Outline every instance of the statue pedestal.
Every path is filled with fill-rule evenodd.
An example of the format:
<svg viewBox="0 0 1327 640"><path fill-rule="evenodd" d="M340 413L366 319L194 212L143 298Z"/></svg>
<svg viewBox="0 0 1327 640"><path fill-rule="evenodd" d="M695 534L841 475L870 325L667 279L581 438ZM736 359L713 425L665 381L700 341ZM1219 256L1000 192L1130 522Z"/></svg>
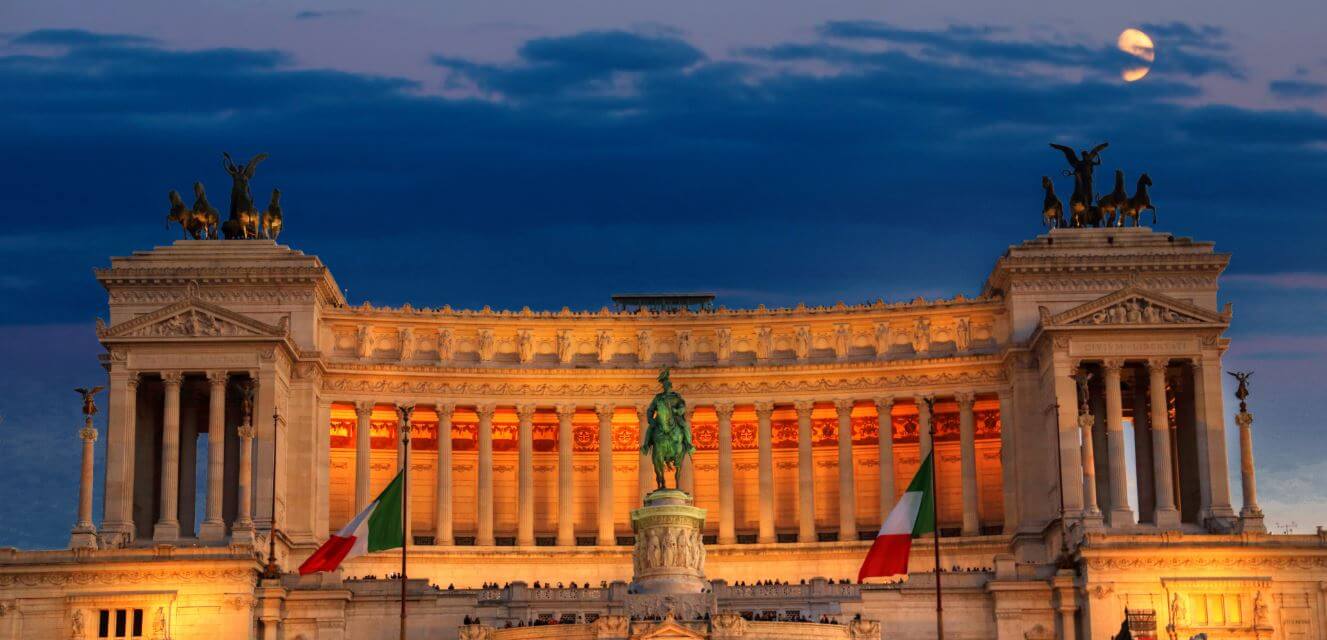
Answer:
<svg viewBox="0 0 1327 640"><path fill-rule="evenodd" d="M633 577L627 600L628 610L632 616L664 616L670 611L680 620L692 620L714 611L714 597L703 570L705 553L702 534L706 511L693 506L692 497L676 488L653 491L645 497L645 506L631 511L631 519L636 541L633 553Z"/></svg>

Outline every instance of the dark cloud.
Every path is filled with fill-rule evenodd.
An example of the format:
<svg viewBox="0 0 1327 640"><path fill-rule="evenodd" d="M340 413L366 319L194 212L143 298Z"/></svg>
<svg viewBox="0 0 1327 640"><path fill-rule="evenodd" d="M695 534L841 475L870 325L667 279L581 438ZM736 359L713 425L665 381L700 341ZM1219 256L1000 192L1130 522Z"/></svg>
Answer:
<svg viewBox="0 0 1327 640"><path fill-rule="evenodd" d="M1295 80L1288 79L1269 82L1269 91L1275 97L1288 100L1306 100L1322 98L1327 96L1327 84L1323 83L1304 80Z"/></svg>
<svg viewBox="0 0 1327 640"><path fill-rule="evenodd" d="M608 96L621 94L638 75L681 70L705 60L704 53L674 35L651 35L620 31L592 31L568 36L539 38L526 42L519 50L520 63L512 65L482 65L445 56L434 56L433 62L458 74L480 89L500 93L513 98L528 96L593 93Z"/></svg>
<svg viewBox="0 0 1327 640"><path fill-rule="evenodd" d="M312 20L332 18L339 18L356 17L364 13L357 9L332 9L330 10L304 10L297 12L294 16L296 20Z"/></svg>
<svg viewBox="0 0 1327 640"><path fill-rule="evenodd" d="M75 29L41 29L22 34L11 39L9 43L17 45L68 47L146 45L157 43L155 39L135 35L98 33Z"/></svg>
<svg viewBox="0 0 1327 640"><path fill-rule="evenodd" d="M1063 40L1021 39L1005 29L984 26L954 25L938 30L911 29L874 21L834 21L821 26L819 33L826 39L844 41L872 41L914 48L922 57L941 60L960 60L993 68L1009 65L1044 65L1055 68L1083 70L1114 76L1124 67L1136 65L1137 60L1115 48L1114 43L1085 44L1068 42ZM1193 26L1182 23L1167 23L1142 27L1153 37L1157 52L1153 73L1189 77L1217 75L1239 78L1243 75L1233 60L1222 29L1204 25Z"/></svg>

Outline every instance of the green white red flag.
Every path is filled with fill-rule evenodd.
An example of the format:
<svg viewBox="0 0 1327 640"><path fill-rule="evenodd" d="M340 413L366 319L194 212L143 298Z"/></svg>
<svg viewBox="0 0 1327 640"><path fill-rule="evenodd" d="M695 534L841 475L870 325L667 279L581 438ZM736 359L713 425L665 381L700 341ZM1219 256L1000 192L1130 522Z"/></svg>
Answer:
<svg viewBox="0 0 1327 640"><path fill-rule="evenodd" d="M858 583L870 578L887 577L907 574L912 539L935 531L935 497L933 491L933 454L928 454L921 464L916 474L882 525L877 537L859 570Z"/></svg>
<svg viewBox="0 0 1327 640"><path fill-rule="evenodd" d="M301 575L317 572L335 570L347 559L378 551L403 547L404 538L402 516L403 490L403 472L399 472L381 493L360 513L316 550L298 569Z"/></svg>

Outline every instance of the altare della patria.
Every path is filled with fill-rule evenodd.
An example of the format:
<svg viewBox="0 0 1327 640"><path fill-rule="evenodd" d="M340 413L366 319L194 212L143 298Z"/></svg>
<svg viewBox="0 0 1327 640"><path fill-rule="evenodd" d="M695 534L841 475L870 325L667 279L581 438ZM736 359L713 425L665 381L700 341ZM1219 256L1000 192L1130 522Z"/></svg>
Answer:
<svg viewBox="0 0 1327 640"><path fill-rule="evenodd" d="M1231 257L1211 244L1158 230L1147 173L1099 197L1092 175L1107 145L1080 151L1060 146L1075 186L1066 204L1044 177L1043 233L1008 247L989 246L993 265L976 296L821 306L726 308L704 293L615 295L611 309L546 311L351 304L322 260L276 241L284 226L280 191L256 204L249 187L264 156L223 163L232 183L228 213L220 213L197 182L192 206L172 190L168 218L186 239L111 260L94 274L108 294L107 317L95 326L107 378L80 389L87 418L82 427L82 486L68 547L49 550L0 549L0 639L339 640L425 638L446 640L815 639L935 638L937 579L942 582L945 638L1019 640L1130 638L1304 640L1327 638L1327 534L1269 534L1257 501L1250 374L1237 371L1239 411L1228 425L1222 386L1232 309L1219 300L1218 279ZM924 460L933 460L933 532L912 540L908 574L891 580L856 580L869 548ZM385 528L394 529L398 548L378 551ZM96 479L104 478L100 510L92 501ZM104 469L93 468L97 446L105 447Z"/></svg>

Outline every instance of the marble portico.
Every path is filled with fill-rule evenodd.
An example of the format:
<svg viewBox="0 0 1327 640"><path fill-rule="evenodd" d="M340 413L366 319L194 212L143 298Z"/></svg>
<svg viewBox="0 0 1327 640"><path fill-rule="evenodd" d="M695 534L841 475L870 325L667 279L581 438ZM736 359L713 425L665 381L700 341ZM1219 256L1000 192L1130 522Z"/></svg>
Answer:
<svg viewBox="0 0 1327 640"><path fill-rule="evenodd" d="M290 570L373 498L402 465L410 465L411 575L455 591L412 587L412 625L454 638L462 616L482 613L490 627L550 614L581 621L622 614L618 592L631 576L631 511L655 482L639 452L640 424L659 366L668 365L690 411L698 452L683 468L682 486L705 512L706 575L732 610L789 611L881 620L885 637L925 637L929 630L924 574L901 587L843 585L927 451L937 455L943 563L974 569L954 575L955 629L967 637L1095 637L1117 629L1125 608L1152 610L1161 628L1181 616L1169 609L1175 595L1190 609L1179 628L1207 630L1212 637L1308 637L1324 629L1327 538L1267 535L1256 502L1251 417L1238 424L1244 504L1232 506L1220 364L1233 314L1217 302L1217 279L1230 257L1206 243L1143 229L1064 229L1012 246L998 259L977 297L772 309L635 309L537 312L350 305L320 259L267 241L186 241L120 258L96 273L109 295L109 319L97 328L109 377L102 519L80 505L69 552L100 567L189 572L262 561L273 536L279 564ZM239 575L219 592L173 583L160 594L115 596L152 618L160 607L174 638L201 637L219 623L241 637L374 637L374 624L393 615L373 581L348 578L393 573L395 558L370 555L349 563L340 574L245 585ZM0 617L0 637L63 637L70 610L107 608L53 600L22 600L23 617ZM0 608L30 597L22 575L64 575L57 557L20 551L0 559ZM603 590L527 589L534 583L604 582ZM398 407L412 407L409 449L402 448ZM738 584L788 580L788 589L750 593ZM928 571L933 540L918 540L914 565ZM1197 618L1197 602L1229 605L1222 617ZM253 384L252 420L244 420L242 389ZM1084 406L1072 375L1090 374ZM1274 608L1259 623L1254 594ZM1062 572L1062 547L1077 570ZM85 459L85 486L96 473Z"/></svg>

